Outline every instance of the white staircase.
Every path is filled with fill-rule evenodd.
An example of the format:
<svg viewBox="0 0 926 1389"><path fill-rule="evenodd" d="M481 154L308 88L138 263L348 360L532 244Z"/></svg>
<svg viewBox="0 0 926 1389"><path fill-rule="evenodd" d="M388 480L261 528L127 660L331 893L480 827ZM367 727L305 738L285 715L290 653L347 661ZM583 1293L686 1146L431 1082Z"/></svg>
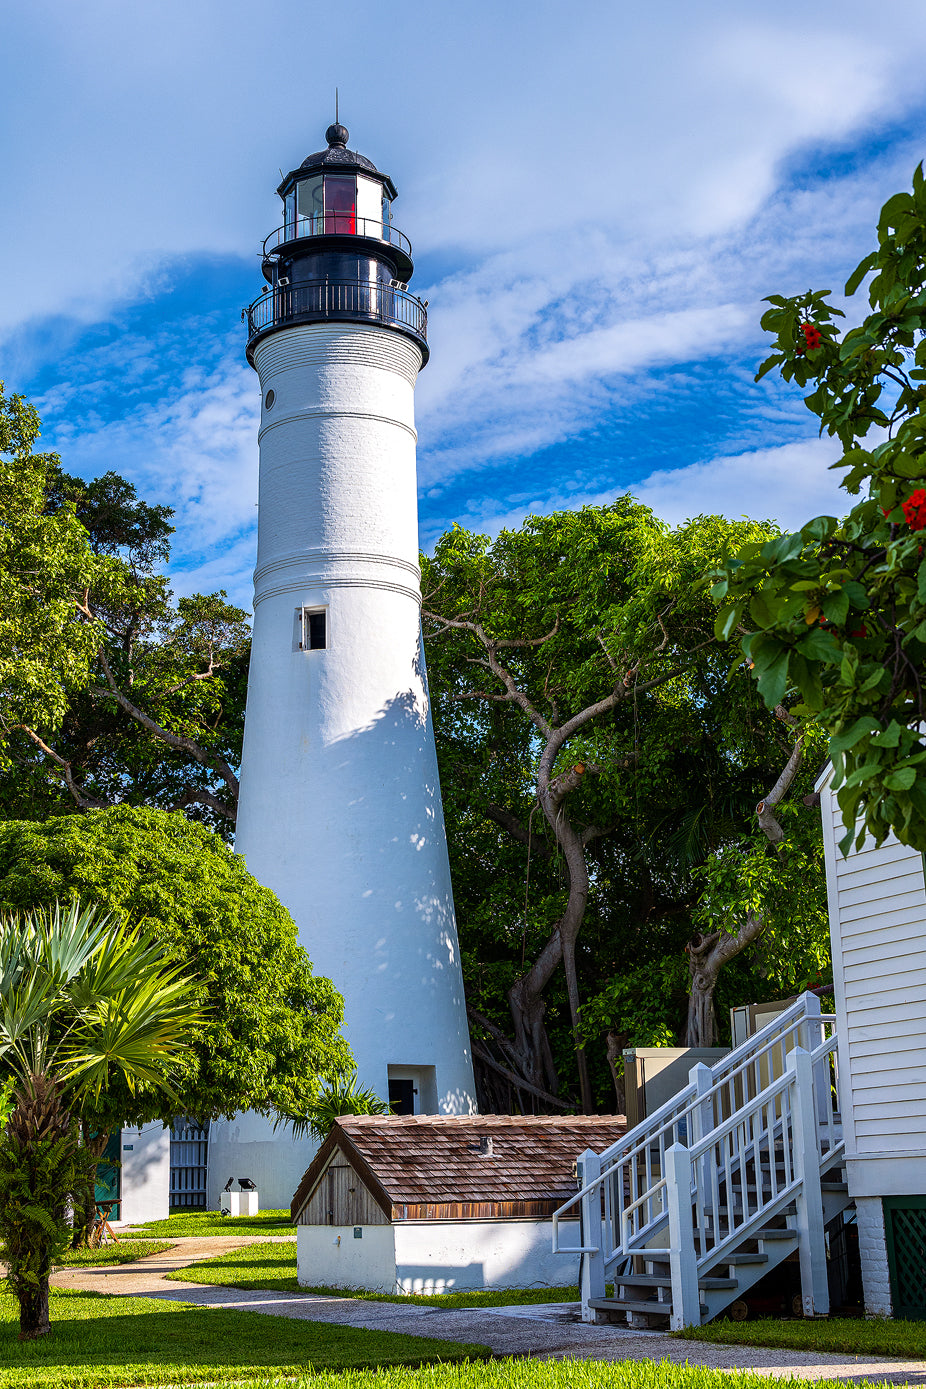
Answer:
<svg viewBox="0 0 926 1389"><path fill-rule="evenodd" d="M626 1320L636 1326L670 1325L674 1330L707 1321L743 1297L751 1286L795 1251L799 1254L803 1311L808 1317L829 1312L824 1228L850 1203L842 1171L843 1138L835 1101L837 1050L834 1016L821 1014L819 998L805 993L785 1012L713 1067L695 1066L685 1089L600 1155L586 1149L579 1162L580 1190L553 1217L553 1250L582 1253L582 1317L588 1321Z"/></svg>

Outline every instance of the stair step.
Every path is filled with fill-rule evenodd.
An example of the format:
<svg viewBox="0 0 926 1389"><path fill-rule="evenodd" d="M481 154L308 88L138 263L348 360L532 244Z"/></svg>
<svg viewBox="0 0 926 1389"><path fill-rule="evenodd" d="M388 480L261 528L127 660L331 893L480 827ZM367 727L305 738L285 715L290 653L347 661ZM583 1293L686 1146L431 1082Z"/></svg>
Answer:
<svg viewBox="0 0 926 1389"><path fill-rule="evenodd" d="M631 1274L614 1278L614 1287L654 1287L671 1287L671 1276L645 1275ZM737 1287L737 1282L734 1278L712 1277L701 1277L698 1281L699 1287L703 1289L728 1289Z"/></svg>
<svg viewBox="0 0 926 1389"><path fill-rule="evenodd" d="M722 1254L718 1258L716 1263L733 1265L746 1264L765 1263L769 1261L769 1254L761 1253L737 1253L733 1254Z"/></svg>
<svg viewBox="0 0 926 1389"><path fill-rule="evenodd" d="M613 1313L634 1312L669 1318L672 1310L672 1305L670 1301L666 1301L634 1299L606 1299L589 1299L588 1305L595 1309ZM703 1302L700 1306L701 1315L706 1315L709 1309Z"/></svg>
<svg viewBox="0 0 926 1389"><path fill-rule="evenodd" d="M823 1193L848 1194L848 1184L845 1182L823 1180L821 1183L821 1189Z"/></svg>

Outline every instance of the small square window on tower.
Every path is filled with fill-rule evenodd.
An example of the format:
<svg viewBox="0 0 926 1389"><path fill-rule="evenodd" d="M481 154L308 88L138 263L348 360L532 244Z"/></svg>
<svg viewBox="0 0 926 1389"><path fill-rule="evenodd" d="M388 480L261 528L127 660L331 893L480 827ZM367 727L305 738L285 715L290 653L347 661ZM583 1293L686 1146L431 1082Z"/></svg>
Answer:
<svg viewBox="0 0 926 1389"><path fill-rule="evenodd" d="M313 609L303 608L302 613L302 634L300 644L302 650L322 650L327 648L327 608L317 608Z"/></svg>

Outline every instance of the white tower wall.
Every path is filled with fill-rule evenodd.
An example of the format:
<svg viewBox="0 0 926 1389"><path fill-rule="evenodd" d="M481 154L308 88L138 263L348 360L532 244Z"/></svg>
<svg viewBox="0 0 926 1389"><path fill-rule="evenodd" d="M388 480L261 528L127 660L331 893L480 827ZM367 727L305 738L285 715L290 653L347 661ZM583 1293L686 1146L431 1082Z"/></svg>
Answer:
<svg viewBox="0 0 926 1389"><path fill-rule="evenodd" d="M291 325L259 342L254 355L262 392L258 561L255 572L254 624L236 845L254 876L274 890L293 915L316 972L329 976L345 998L345 1033L357 1061L359 1081L386 1099L390 1074L415 1080L420 1112L467 1112L476 1108L468 1030L420 629L414 393L422 353L398 332L354 323ZM287 1205L312 1150L270 1137L269 1126L250 1114L210 1132L210 1200L233 1169L264 1183L262 1206ZM326 609L327 650L299 650L303 607Z"/></svg>

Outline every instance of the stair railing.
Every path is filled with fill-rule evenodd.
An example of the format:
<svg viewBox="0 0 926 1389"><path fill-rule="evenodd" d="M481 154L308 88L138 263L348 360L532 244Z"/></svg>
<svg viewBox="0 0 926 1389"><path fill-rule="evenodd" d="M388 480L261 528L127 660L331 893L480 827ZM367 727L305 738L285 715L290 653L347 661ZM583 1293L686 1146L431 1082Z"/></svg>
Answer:
<svg viewBox="0 0 926 1389"><path fill-rule="evenodd" d="M687 1087L599 1155L587 1150L579 1161L580 1190L553 1214L553 1251L583 1254L583 1317L589 1296L603 1296L607 1270L668 1234L668 1152L673 1148L691 1149L739 1114L787 1073L790 1053L799 1046L814 1053L814 1093L817 1122L822 1125L821 1144L833 1152L838 1136L833 1117L831 1070L836 1045L816 1054L835 1027L835 1016L821 1014L819 997L806 993L768 1025L710 1068L700 1064L692 1069ZM575 1215L580 1215L580 1244L566 1244L560 1222L567 1219L574 1230Z"/></svg>
<svg viewBox="0 0 926 1389"><path fill-rule="evenodd" d="M745 1106L689 1148L677 1143L668 1152L664 1196L667 1206L669 1237L667 1254L672 1279L672 1330L700 1323L699 1278L707 1274L793 1204L801 1270L802 1296L806 1315L824 1315L829 1311L821 1177L844 1151L844 1139L836 1139L817 1109L818 1074L827 1073L837 1044L833 1034L811 1052L797 1045L788 1055L786 1070Z"/></svg>

